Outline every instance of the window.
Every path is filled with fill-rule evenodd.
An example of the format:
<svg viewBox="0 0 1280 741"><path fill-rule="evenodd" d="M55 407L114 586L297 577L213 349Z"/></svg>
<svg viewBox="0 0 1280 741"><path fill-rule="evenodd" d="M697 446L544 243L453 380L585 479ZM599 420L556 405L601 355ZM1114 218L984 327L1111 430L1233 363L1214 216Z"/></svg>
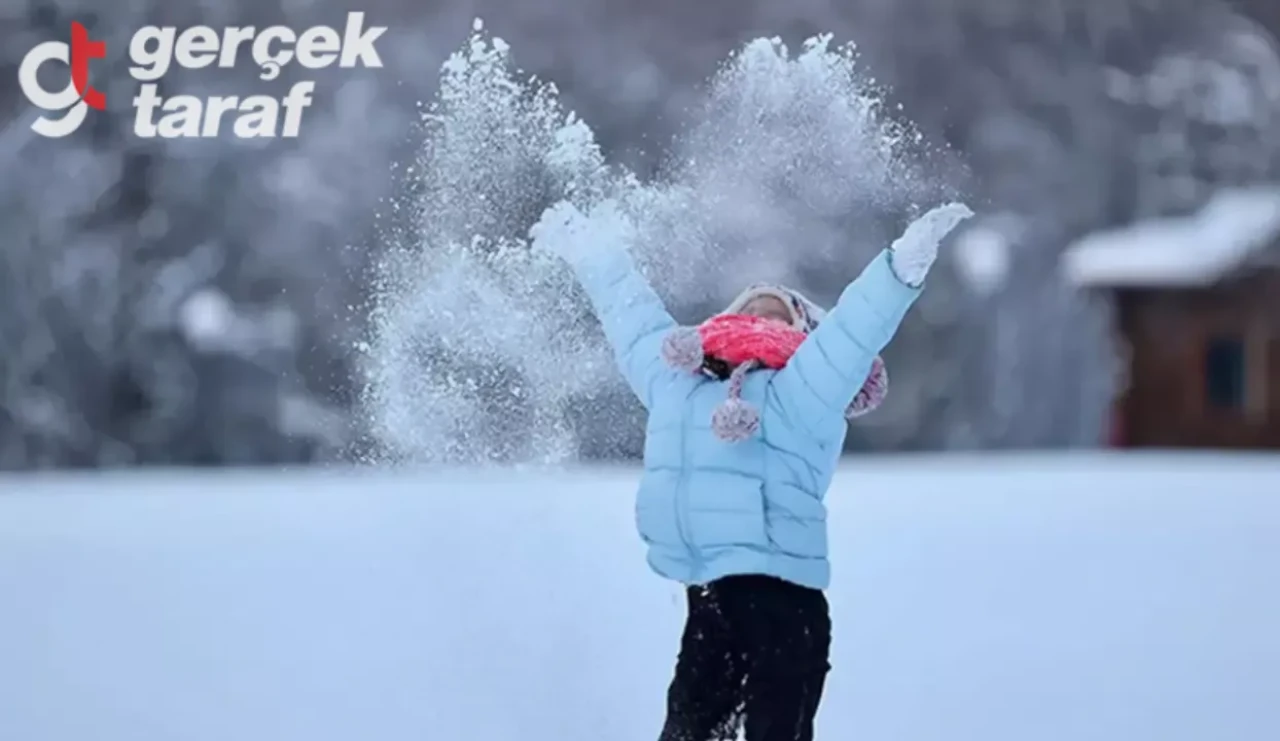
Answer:
<svg viewBox="0 0 1280 741"><path fill-rule="evenodd" d="M1246 405L1248 394L1248 374L1246 344L1241 337L1213 337L1205 344L1203 376L1205 385L1204 392L1208 405L1218 409L1243 410Z"/></svg>

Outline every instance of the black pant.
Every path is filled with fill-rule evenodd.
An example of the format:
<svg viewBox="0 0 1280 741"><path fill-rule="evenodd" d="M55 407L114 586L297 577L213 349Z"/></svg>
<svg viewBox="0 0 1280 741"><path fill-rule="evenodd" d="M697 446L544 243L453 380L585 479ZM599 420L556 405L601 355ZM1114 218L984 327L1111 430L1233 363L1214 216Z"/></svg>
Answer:
<svg viewBox="0 0 1280 741"><path fill-rule="evenodd" d="M745 724L746 741L812 741L813 723L829 668L830 618L824 593L763 575L730 576L703 587L688 588L688 615L674 678L668 693L667 717L660 741L715 741L736 739L739 726Z"/></svg>

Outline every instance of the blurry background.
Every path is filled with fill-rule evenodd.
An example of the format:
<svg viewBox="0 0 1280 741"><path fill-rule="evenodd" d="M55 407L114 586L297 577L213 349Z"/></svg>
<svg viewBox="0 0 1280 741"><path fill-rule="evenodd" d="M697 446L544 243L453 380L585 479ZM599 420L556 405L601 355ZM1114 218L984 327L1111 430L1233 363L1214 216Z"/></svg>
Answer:
<svg viewBox="0 0 1280 741"><path fill-rule="evenodd" d="M1120 446L1280 448L1280 121L1280 7L1269 0L797 0L793 2L593 0L446 2L259 0L2 1L0 22L0 469L292 463L366 458L377 448L358 403L363 382L356 347L367 334L370 268L379 257L374 215L396 187L391 167L411 154L416 104L432 96L443 59L463 44L477 15L510 44L520 68L558 83L566 103L590 122L610 156L644 174L654 172L700 86L730 51L756 36L780 36L793 45L820 31L859 45L865 66L940 153L933 165L981 214L946 251L927 296L887 355L894 384L888 403L850 434L851 450L1001 449ZM323 70L299 140L270 142L139 139L133 136L126 40L142 24L341 26L348 10L365 10L371 24L393 27L379 43L385 70ZM28 129L34 113L16 87L16 69L26 51L43 40L65 40L74 19L114 51L92 68L112 107L66 140L44 140ZM621 392L601 401L628 424L598 435L581 419L582 454L596 459L636 456L640 420ZM230 70L175 71L163 84L196 95L233 94L258 81L249 64ZM803 288L827 304L862 265L835 259L802 266ZM902 224L900 213L867 228L892 233ZM712 306L675 306L686 317Z"/></svg>
<svg viewBox="0 0 1280 741"><path fill-rule="evenodd" d="M443 166L405 176L422 149L418 104L436 94L445 58L467 45L474 17L509 43L513 64L556 83L614 161L649 179L694 152L693 183L723 198L719 211L683 231L661 223L642 256L679 320L692 322L723 305L747 279L788 280L825 305L918 210L959 194L980 214L947 244L926 291L886 354L892 389L884 407L851 427L849 460L830 489L834 669L818 727L827 738L1076 741L1274 741L1280 738L1280 597L1273 574L1280 546L1280 56L1277 0L289 0L0 0L0 692L0 739L7 741L226 741L230 739L636 740L655 737L684 609L678 586L652 576L635 531L631 465L500 471L327 466L331 463L534 461L563 441L595 461L635 458L644 417L610 368L580 300L554 319L520 308L557 306L544 289L565 277L493 265L467 230L524 232L547 197L500 187L508 172L539 184L524 142L547 133L472 95ZM264 83L254 66L169 72L163 94L282 94L302 75L318 84L296 141L141 139L134 136L127 40L141 25L341 25L352 9L391 29L378 43L385 69L296 70ZM815 85L757 131L740 101L719 101L722 128L704 127L707 83L731 52L753 38L781 36L792 50L821 31L860 46L860 64L889 94L886 109L921 132L928 176L876 202L834 176L852 151L875 180L865 125L841 141L831 86ZM15 78L20 59L38 42L66 39L77 20L110 52L90 67L110 106L65 140L40 139ZM1062 454L1063 448L1272 448L1262 455ZM454 262L394 215L482 252ZM386 302L386 265L433 289ZM696 254L707 223L731 265ZM878 456L873 451L937 451L944 455Z"/></svg>

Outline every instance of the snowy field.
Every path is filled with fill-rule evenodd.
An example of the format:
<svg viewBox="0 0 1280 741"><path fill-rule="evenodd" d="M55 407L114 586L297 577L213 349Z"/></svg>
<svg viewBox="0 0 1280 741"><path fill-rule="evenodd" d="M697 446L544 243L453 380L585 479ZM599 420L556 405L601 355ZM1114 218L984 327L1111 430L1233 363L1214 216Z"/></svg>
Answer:
<svg viewBox="0 0 1280 741"><path fill-rule="evenodd" d="M679 590L648 574L632 525L632 469L557 473L201 472L0 478L0 740L30 741L653 741L684 611ZM910 457L850 463L833 490L835 665L819 724L825 741L1276 741L1280 729L1280 457L1089 457L961 458Z"/></svg>

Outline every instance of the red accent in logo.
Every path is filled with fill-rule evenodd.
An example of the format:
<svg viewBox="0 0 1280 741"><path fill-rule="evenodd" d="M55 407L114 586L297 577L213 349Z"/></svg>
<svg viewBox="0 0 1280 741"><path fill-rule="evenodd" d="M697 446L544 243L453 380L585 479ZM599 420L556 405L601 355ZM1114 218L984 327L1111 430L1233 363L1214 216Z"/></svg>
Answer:
<svg viewBox="0 0 1280 741"><path fill-rule="evenodd" d="M85 26L78 22L72 22L71 33L70 56L71 78L76 90L80 94L87 105L95 110L104 111L106 107L105 95L88 84L89 74L89 60L106 56L105 41L91 41Z"/></svg>

